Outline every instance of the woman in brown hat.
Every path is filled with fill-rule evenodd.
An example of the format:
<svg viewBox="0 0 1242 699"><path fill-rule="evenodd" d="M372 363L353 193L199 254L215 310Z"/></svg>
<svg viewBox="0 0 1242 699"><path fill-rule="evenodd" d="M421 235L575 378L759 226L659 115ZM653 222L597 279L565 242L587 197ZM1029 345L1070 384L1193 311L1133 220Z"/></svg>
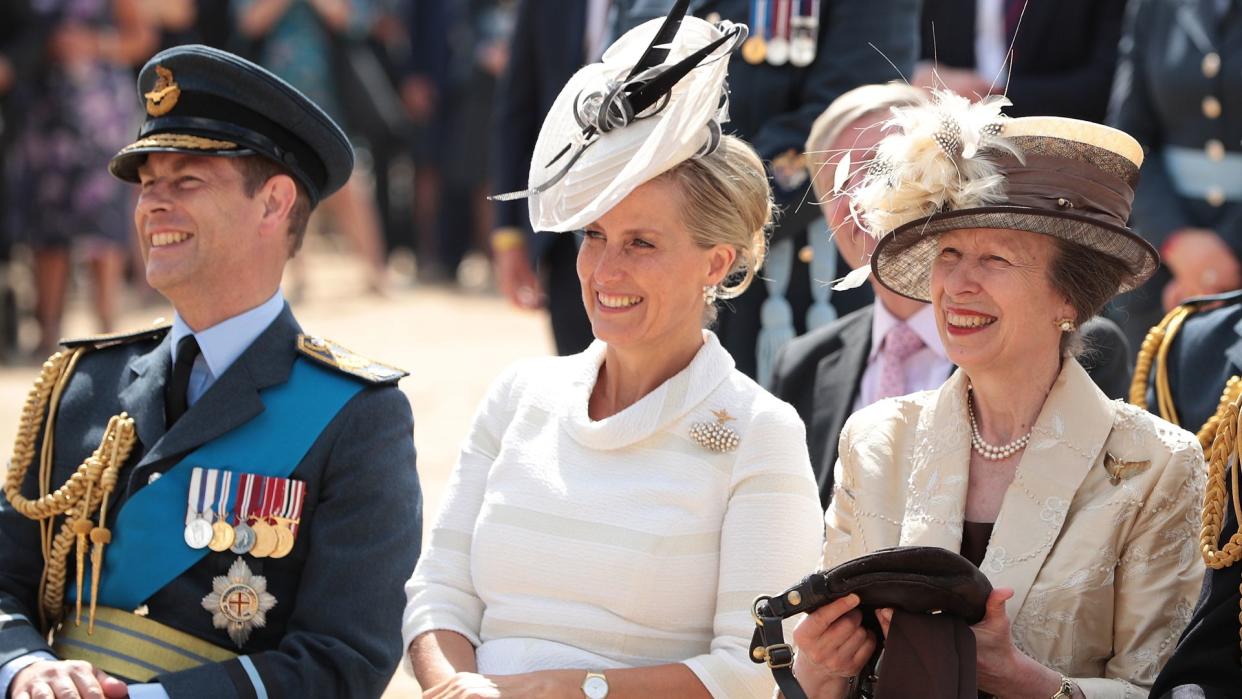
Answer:
<svg viewBox="0 0 1242 699"><path fill-rule="evenodd" d="M1003 118L997 102L972 105L952 94L939 94L930 106L895 109L891 127L853 195L861 222L880 239L870 265L879 282L900 295L931 302L948 356L960 368L940 389L877 402L855 414L843 428L822 564L825 569L886 546L923 545L958 551L978 565L994 586L984 620L975 626L979 690L1007 697L1144 696L1188 619L1203 574L1195 548L1197 507L1203 495L1203 457L1194 436L1134 407L1107 400L1075 359L1079 326L1116 294L1143 282L1157 266L1157 253L1125 226L1143 150L1123 132L1092 123L1053 117ZM809 615L793 634L799 651L794 673L811 696L842 696L877 644L862 625L857 596L848 596ZM845 164L836 181L849 181Z"/></svg>

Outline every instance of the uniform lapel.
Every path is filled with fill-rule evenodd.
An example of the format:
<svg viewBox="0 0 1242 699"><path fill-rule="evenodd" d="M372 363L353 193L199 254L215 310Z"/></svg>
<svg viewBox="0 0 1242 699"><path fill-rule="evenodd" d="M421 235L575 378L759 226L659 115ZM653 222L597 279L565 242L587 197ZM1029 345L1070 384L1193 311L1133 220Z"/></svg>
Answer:
<svg viewBox="0 0 1242 699"><path fill-rule="evenodd" d="M981 568L996 587L1011 587L1015 593L1006 606L1010 619L1015 618L1064 524L1075 493L1092 466L1102 458L1104 446L1112 428L1115 408L1076 361L1067 361L1053 386L1033 428L1030 442L1022 457L1014 479L1007 491Z"/></svg>
<svg viewBox="0 0 1242 699"><path fill-rule="evenodd" d="M914 432L914 441L902 456L909 459L910 470L906 508L903 514L899 544L905 546L936 546L956 552L960 551L965 502L969 478L970 435L965 400L967 379L962 371L953 374L940 390L932 409L921 411Z"/></svg>
<svg viewBox="0 0 1242 699"><path fill-rule="evenodd" d="M166 433L147 451L135 472L135 478L141 479L145 471L168 459L181 456L247 422L265 408L259 390L287 380L296 356L295 339L300 330L287 304L279 317L264 331ZM158 385L152 388L161 394L168 374L166 370Z"/></svg>
<svg viewBox="0 0 1242 699"><path fill-rule="evenodd" d="M139 443L149 447L155 444L165 433L164 404L164 383L170 372L172 360L170 346L172 333L168 333L158 345L146 354L137 355L130 360L128 367L129 384L122 388L118 396L120 408L134 420Z"/></svg>
<svg viewBox="0 0 1242 699"><path fill-rule="evenodd" d="M822 441L812 445L812 463L818 463L837 453L837 441L844 423L851 412L866 365L867 357L870 351L870 337L873 311L859 314L856 320L839 333L837 349L820 359L816 369L814 393L815 398L809 433ZM822 464L830 474L836 459L832 456L831 461Z"/></svg>
<svg viewBox="0 0 1242 699"><path fill-rule="evenodd" d="M1233 328L1237 336L1234 341L1225 351L1225 355L1234 369L1235 374L1242 373L1242 320Z"/></svg>

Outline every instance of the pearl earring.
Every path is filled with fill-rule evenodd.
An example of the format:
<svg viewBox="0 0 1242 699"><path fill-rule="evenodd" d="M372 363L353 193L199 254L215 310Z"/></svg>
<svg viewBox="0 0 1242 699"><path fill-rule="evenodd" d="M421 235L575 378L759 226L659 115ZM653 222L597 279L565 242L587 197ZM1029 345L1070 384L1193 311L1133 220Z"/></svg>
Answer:
<svg viewBox="0 0 1242 699"><path fill-rule="evenodd" d="M1063 332L1070 332L1075 331L1076 327L1074 323L1071 319L1066 318L1060 320L1056 323L1059 329Z"/></svg>
<svg viewBox="0 0 1242 699"><path fill-rule="evenodd" d="M716 302L718 295L718 288L714 285L703 286L703 296L705 305L712 305Z"/></svg>

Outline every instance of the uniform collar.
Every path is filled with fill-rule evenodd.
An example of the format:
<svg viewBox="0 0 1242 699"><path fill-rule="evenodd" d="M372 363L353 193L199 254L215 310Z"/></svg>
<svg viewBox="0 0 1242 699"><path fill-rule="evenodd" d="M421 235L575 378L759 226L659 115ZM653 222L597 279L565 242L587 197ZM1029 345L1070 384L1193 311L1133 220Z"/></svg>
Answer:
<svg viewBox="0 0 1242 699"><path fill-rule="evenodd" d="M278 288L274 295L260 305L199 332L192 331L179 314L175 315L171 332L171 341L169 349L175 360L175 353L180 340L188 335L194 335L199 345L202 355L212 376L220 377L254 341L280 314L285 306L285 299Z"/></svg>
<svg viewBox="0 0 1242 699"><path fill-rule="evenodd" d="M930 303L904 321L908 326L937 357L948 361L935 321L934 309ZM871 343L868 360L874 360L880 351L882 342L892 328L902 321L892 314L879 298L873 304Z"/></svg>

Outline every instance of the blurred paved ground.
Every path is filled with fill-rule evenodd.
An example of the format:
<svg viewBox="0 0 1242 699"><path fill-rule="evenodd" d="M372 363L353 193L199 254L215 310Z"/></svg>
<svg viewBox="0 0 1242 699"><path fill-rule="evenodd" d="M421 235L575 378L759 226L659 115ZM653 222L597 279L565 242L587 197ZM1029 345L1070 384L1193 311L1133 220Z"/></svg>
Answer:
<svg viewBox="0 0 1242 699"><path fill-rule="evenodd" d="M494 377L516 359L550 353L552 345L544 316L512 311L498 297L429 288L396 287L386 299L363 294L361 268L324 245L310 244L305 254L309 282L303 299L292 305L305 331L328 337L357 352L406 369L412 374L400 384L413 404L418 465L424 491L424 539L428 534L442 499L443 488L455 460L459 441L465 436L473 411ZM30 366L0 368L0 453L6 454L0 464L7 462L22 404L37 370ZM159 306L126 312L119 326L124 329L148 326L155 317L172 315L170 308ZM94 333L91 320L79 298L66 319L66 336ZM401 668L384 698L421 696L406 666Z"/></svg>

